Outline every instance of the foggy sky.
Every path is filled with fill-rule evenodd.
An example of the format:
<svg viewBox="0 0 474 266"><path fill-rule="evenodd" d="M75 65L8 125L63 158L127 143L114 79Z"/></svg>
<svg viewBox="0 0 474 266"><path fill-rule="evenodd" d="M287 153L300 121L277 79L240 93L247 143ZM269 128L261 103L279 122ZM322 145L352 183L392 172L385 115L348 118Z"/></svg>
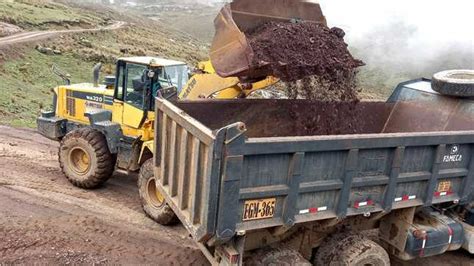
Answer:
<svg viewBox="0 0 474 266"><path fill-rule="evenodd" d="M347 35L346 40L359 54L367 64L378 66L421 73L426 73L444 68L467 68L474 69L474 0L452 0L448 1L432 0L363 0L359 1L347 0L319 0L322 8L330 26L338 26L346 30Z"/></svg>

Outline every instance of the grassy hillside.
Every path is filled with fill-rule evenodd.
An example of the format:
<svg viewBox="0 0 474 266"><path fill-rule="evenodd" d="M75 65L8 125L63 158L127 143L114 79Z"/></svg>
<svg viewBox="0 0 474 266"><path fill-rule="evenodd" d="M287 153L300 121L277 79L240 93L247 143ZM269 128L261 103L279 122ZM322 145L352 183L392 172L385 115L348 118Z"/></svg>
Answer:
<svg viewBox="0 0 474 266"><path fill-rule="evenodd" d="M58 2L54 2L37 0L16 0L14 1L0 1L0 20L9 23L17 25L26 30L39 29L62 28L79 27L83 28L106 24L109 19L106 15L95 12L91 10L86 10L78 8L74 8Z"/></svg>
<svg viewBox="0 0 474 266"><path fill-rule="evenodd" d="M127 26L118 30L73 34L64 34L51 40L25 44L12 47L0 47L0 94L4 97L0 97L0 123L18 126L35 127L35 120L41 109L50 108L52 99L52 88L63 82L51 72L51 67L54 63L71 75L73 83L91 81L92 77L91 70L94 64L101 62L105 64L104 71L113 71L113 66L116 58L121 57L140 55L151 55L184 61L191 65L206 57L207 45L194 39L188 35L177 32L159 22L128 13L122 13L103 7L85 6L74 3L31 0L29 1L0 2L0 21L8 22L19 26L26 30L48 29L67 26L70 22L60 23L64 21L82 20L87 22L73 26L82 27L93 27L100 24L111 24L110 16L127 22ZM35 49L36 45L62 51L60 55L48 55L41 53ZM31 11L26 12L10 12L22 9ZM10 19L5 19L6 13Z"/></svg>
<svg viewBox="0 0 474 266"><path fill-rule="evenodd" d="M212 5L200 3L199 1L193 0L189 1L179 0L161 0L154 4L145 4L132 7L132 9L147 17L157 20L167 25L177 31L183 32L207 42L211 42L214 35L214 19L224 3Z"/></svg>
<svg viewBox="0 0 474 266"><path fill-rule="evenodd" d="M51 67L52 61L69 73L73 73L72 78L73 82L89 81L91 78L90 70L92 63L85 62L75 57L71 54L53 57L39 53L35 50L28 48L21 48L23 55L15 60L7 61L2 67L3 69L0 75L0 93L3 97L0 98L0 123L9 125L33 127L41 109L46 109L50 108L52 101L52 88L62 83L61 79L51 73Z"/></svg>

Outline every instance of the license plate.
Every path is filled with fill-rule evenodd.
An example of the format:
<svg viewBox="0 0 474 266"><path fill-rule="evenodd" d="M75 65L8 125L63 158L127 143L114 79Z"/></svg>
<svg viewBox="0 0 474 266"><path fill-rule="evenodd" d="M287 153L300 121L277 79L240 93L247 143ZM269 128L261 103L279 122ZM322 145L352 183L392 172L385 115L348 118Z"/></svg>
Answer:
<svg viewBox="0 0 474 266"><path fill-rule="evenodd" d="M274 215L276 202L276 198L270 198L266 199L251 200L245 201L243 211L243 221L256 220L261 219L272 218Z"/></svg>
<svg viewBox="0 0 474 266"><path fill-rule="evenodd" d="M449 192L451 189L451 181L441 181L442 182L439 182L438 186L438 190L436 191L441 192Z"/></svg>

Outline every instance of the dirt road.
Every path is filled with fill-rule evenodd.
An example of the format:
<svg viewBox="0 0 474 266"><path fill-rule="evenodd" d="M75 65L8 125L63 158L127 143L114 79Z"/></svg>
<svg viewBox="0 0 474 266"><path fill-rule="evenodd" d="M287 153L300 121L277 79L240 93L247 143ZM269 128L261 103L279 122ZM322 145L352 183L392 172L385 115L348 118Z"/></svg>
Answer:
<svg viewBox="0 0 474 266"><path fill-rule="evenodd" d="M0 126L0 264L18 263L25 264L35 263L46 264L90 263L125 264L135 263L143 264L158 263L168 265L194 264L199 265L208 263L189 238L186 230L181 226L163 227L148 219L142 212L136 185L136 177L118 173L101 189L90 191L81 190L70 185L59 170L57 160L57 144L38 135L32 130L21 130Z"/></svg>
<svg viewBox="0 0 474 266"><path fill-rule="evenodd" d="M65 179L59 169L56 156L58 144L40 136L33 130L17 129L0 125L0 264L83 264L149 264L172 265L207 265L207 261L189 237L186 230L180 225L169 227L160 226L146 217L141 210L136 183L136 177L117 173L101 189L88 191L74 187ZM469 256L464 252L456 252L441 256L413 262L409 265L474 265Z"/></svg>
<svg viewBox="0 0 474 266"><path fill-rule="evenodd" d="M105 30L114 30L123 27L127 23L119 21L108 26L99 28L89 29L82 29L62 30L40 31L29 32L25 32L8 36L6 37L0 38L0 47L2 46L33 41L36 41L49 38L58 35L68 33L91 32Z"/></svg>

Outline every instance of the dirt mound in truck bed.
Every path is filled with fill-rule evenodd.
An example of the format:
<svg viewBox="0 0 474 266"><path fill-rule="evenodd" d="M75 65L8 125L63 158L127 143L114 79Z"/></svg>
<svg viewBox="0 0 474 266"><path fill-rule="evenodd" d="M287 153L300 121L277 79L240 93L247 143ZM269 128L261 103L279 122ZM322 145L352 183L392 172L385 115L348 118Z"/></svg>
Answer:
<svg viewBox="0 0 474 266"><path fill-rule="evenodd" d="M343 30L338 28L329 28L324 25L313 23L268 22L248 33L250 45L254 52L254 65L262 66L267 64L274 76L278 77L283 81L287 82L286 86L290 98L302 97L307 99L320 100L336 100L349 101L357 99L355 80L355 69L365 64L361 61L356 59L351 55L343 38L345 34ZM297 81L297 84L290 84Z"/></svg>
<svg viewBox="0 0 474 266"><path fill-rule="evenodd" d="M307 136L381 133L394 105L383 102L331 102L304 100L291 100L281 99L277 100L261 99L239 99L237 100L209 100L175 103L178 107L211 129L216 130L239 121L245 123L247 128L246 137L284 137Z"/></svg>

